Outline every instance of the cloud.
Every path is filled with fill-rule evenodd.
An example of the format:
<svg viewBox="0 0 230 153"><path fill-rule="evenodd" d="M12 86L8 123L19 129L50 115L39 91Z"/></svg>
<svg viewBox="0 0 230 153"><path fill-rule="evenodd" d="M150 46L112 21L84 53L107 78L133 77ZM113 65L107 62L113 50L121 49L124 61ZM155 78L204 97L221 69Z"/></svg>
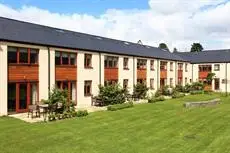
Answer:
<svg viewBox="0 0 230 153"><path fill-rule="evenodd" d="M230 12L230 2L222 0L195 0L191 1L187 0L149 0L149 9L143 10L134 9L130 10L125 10L109 9L103 14L97 17L89 14L80 14L76 13L70 14L66 14L54 13L47 10L41 9L34 6L23 6L19 9L14 9L6 5L0 4L0 16L2 16L16 19L65 29L98 35L118 39L136 42L141 39L144 44L155 46L158 46L159 43L166 42L171 50L175 47L182 51L186 51L190 50L191 44L194 42L198 42L202 43L205 49L212 49L229 47L230 39L229 41L230 29L230 20L229 16Z"/></svg>

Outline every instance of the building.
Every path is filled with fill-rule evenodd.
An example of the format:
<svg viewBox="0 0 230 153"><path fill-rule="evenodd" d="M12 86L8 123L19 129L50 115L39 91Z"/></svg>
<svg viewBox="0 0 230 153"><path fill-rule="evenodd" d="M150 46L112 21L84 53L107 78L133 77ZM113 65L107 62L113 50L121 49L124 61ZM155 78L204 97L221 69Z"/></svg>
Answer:
<svg viewBox="0 0 230 153"><path fill-rule="evenodd" d="M37 103L43 99L47 99L49 91L55 86L59 88L68 90L68 97L76 103L77 107L86 107L91 106L91 95L98 95L98 85L104 85L118 83L132 93L134 85L138 82L146 84L150 89L149 93L153 93L158 89L166 85L174 86L178 84L184 85L193 81L198 81L201 72L198 71L199 66L207 61L202 62L196 61L196 55L191 59L189 54L177 53L173 53L155 47L97 36L44 26L15 20L0 17L0 115L6 115L10 113L18 113L27 111L28 105ZM227 68L224 62L220 62L219 85L226 77L220 76L226 72L222 72L222 68ZM220 91L224 91L221 84L219 87ZM210 68L199 68L206 71L206 69L210 71ZM215 63L212 69L217 69Z"/></svg>

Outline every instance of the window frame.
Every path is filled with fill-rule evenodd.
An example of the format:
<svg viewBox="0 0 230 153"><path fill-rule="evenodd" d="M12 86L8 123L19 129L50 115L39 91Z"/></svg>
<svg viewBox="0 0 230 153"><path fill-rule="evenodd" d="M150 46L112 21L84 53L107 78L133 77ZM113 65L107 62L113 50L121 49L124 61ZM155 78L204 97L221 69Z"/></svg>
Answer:
<svg viewBox="0 0 230 153"><path fill-rule="evenodd" d="M173 71L173 62L170 62L170 71Z"/></svg>
<svg viewBox="0 0 230 153"><path fill-rule="evenodd" d="M117 56L104 56L104 68L118 68L118 60L119 60Z"/></svg>
<svg viewBox="0 0 230 153"><path fill-rule="evenodd" d="M154 85L154 78L150 78L150 88L151 90L155 90Z"/></svg>
<svg viewBox="0 0 230 153"><path fill-rule="evenodd" d="M38 65L39 63L39 49L34 48L18 47L12 46L8 46L7 49L7 53L10 52L9 49L10 48L15 48L16 50L16 59L15 61L17 62L13 63L10 63L8 59L8 62L7 60L8 64L13 65L11 64L24 65ZM21 49L25 49L27 54L27 61L25 62L20 62L20 51ZM37 62L33 63L31 63L31 50L35 51L37 53L35 53L37 57ZM7 56L7 58L10 58L8 57L9 55L8 53Z"/></svg>
<svg viewBox="0 0 230 153"><path fill-rule="evenodd" d="M57 50L55 52L55 66L71 66L76 67L77 65L77 53L71 52L65 52ZM63 56L62 58L63 54L67 54L68 58L68 64L63 64L63 58L62 60ZM59 61L60 59L59 63L61 64L57 65L56 62L56 53L59 53L60 54ZM75 64L71 64L71 55L75 55Z"/></svg>
<svg viewBox="0 0 230 153"><path fill-rule="evenodd" d="M85 80L84 83L84 96L87 97L92 96L92 80ZM87 90L89 86L90 90L89 88L90 91Z"/></svg>
<svg viewBox="0 0 230 153"><path fill-rule="evenodd" d="M91 68L89 69L93 68L92 65L92 54L86 54L88 53L84 54L84 68ZM90 64L89 64L87 59L90 59Z"/></svg>
<svg viewBox="0 0 230 153"><path fill-rule="evenodd" d="M125 57L123 59L123 69L125 70L129 70L129 58Z"/></svg>
<svg viewBox="0 0 230 153"><path fill-rule="evenodd" d="M137 69L147 70L146 69L147 63L147 59L137 59Z"/></svg>
<svg viewBox="0 0 230 153"><path fill-rule="evenodd" d="M220 71L220 64L214 64L214 71ZM217 70L216 68L217 65Z"/></svg>
<svg viewBox="0 0 230 153"><path fill-rule="evenodd" d="M151 71L155 71L154 64L155 66L155 60L150 60L150 69Z"/></svg>

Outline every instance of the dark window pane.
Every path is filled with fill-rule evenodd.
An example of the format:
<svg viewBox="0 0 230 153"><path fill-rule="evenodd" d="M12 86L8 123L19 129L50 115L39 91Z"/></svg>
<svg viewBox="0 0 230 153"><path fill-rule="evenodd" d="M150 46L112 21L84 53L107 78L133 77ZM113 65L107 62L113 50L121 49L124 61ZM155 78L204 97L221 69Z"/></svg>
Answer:
<svg viewBox="0 0 230 153"><path fill-rule="evenodd" d="M22 63L28 63L28 52L27 48L20 48L19 51L19 62Z"/></svg>
<svg viewBox="0 0 230 153"><path fill-rule="evenodd" d="M17 63L17 48L15 47L8 47L8 63Z"/></svg>
<svg viewBox="0 0 230 153"><path fill-rule="evenodd" d="M60 52L55 52L55 65L60 65L61 64L60 59Z"/></svg>
<svg viewBox="0 0 230 153"><path fill-rule="evenodd" d="M38 50L32 49L31 48L30 57L30 62L33 64L38 63Z"/></svg>
<svg viewBox="0 0 230 153"><path fill-rule="evenodd" d="M62 64L64 65L68 65L69 64L68 55L67 53L62 53Z"/></svg>
<svg viewBox="0 0 230 153"><path fill-rule="evenodd" d="M72 65L76 65L76 54L70 54L70 64Z"/></svg>

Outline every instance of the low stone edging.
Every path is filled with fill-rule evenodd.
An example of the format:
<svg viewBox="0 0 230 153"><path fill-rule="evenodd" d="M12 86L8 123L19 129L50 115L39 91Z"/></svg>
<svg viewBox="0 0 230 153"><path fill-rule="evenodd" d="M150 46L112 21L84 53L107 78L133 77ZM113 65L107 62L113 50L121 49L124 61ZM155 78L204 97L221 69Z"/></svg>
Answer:
<svg viewBox="0 0 230 153"><path fill-rule="evenodd" d="M184 103L184 107L186 108L201 107L210 106L214 106L221 103L219 98L211 100L207 101L195 102L188 102Z"/></svg>

